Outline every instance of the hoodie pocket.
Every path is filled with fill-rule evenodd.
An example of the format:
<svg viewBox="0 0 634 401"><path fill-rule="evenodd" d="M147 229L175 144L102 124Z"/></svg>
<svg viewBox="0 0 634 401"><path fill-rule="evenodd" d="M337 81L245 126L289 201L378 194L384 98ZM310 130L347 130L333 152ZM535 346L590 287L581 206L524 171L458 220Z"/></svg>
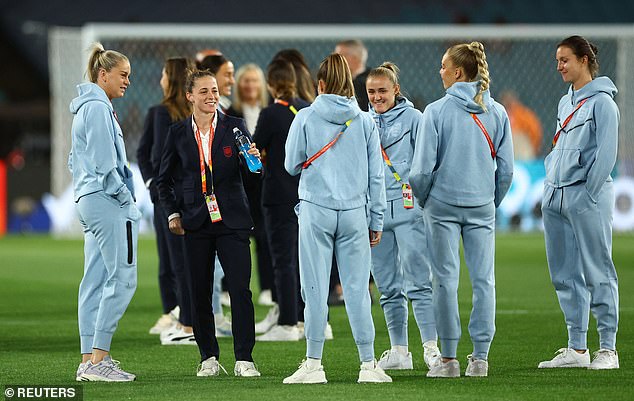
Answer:
<svg viewBox="0 0 634 401"><path fill-rule="evenodd" d="M586 179L586 172L583 165L581 163L581 154L579 149L555 149L547 157L545 161L545 165L548 177L554 183L560 185L569 185Z"/></svg>

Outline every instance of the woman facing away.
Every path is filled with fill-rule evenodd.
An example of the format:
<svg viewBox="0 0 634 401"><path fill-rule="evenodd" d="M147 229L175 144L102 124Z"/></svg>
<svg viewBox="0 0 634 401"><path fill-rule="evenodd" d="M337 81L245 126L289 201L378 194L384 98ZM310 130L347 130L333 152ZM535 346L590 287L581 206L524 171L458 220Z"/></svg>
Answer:
<svg viewBox="0 0 634 401"><path fill-rule="evenodd" d="M161 334L161 343L165 345L172 344L195 344L192 328L191 305L190 294L183 249L183 237L170 233L167 222L167 217L159 201L156 176L158 176L162 152L170 125L187 118L191 113L191 105L185 97L185 83L187 72L193 65L191 61L185 58L170 58L165 61L160 81L164 96L161 103L150 108L146 116L143 133L137 152L137 158L143 179L149 191L154 207L154 222L159 260L159 288L164 313L150 330L150 334ZM181 182L177 180L176 191L180 200L182 196ZM178 317L173 311L179 310Z"/></svg>
<svg viewBox="0 0 634 401"><path fill-rule="evenodd" d="M495 282L494 267L495 245L495 211L510 187L513 171L513 150L509 119L504 108L490 97L489 88L490 78L483 45L479 41L451 46L442 57L440 75L446 93L444 97L427 106L423 114L423 136L417 142L410 174L410 181L415 195L424 208L429 226L428 246L431 252L431 262L433 277L434 309L439 340L441 345L442 361L430 369L426 376L445 378L459 377L461 373L456 354L461 331L458 301L458 288L460 269L460 239L462 238L465 257L473 292L469 331L473 345L473 352L467 356L468 364L464 376L488 376L488 353L495 333Z"/></svg>
<svg viewBox="0 0 634 401"><path fill-rule="evenodd" d="M122 131L111 101L123 97L130 83L131 68L128 58L117 51L105 50L100 43L95 43L92 48L87 67L88 82L77 86L79 96L71 101L70 109L74 116L72 126L72 144L69 159L69 168L73 177L74 200L84 234L84 275L79 287L78 316L82 361L76 372L76 381L94 381L123 382L136 380L136 376L121 369L118 362L111 358L110 353L112 339L118 323L134 295L137 284L137 251L138 221L141 215L135 204L133 177L128 165Z"/></svg>
<svg viewBox="0 0 634 401"><path fill-rule="evenodd" d="M336 255L345 299L345 306L361 363L358 382L392 382L391 378L378 366L374 356L374 341L375 333L367 284L369 280L371 260L370 247L379 243L383 226L383 214L385 210L385 186L378 132L370 116L360 110L355 99L350 69L342 55L332 54L322 61L318 74L318 96L312 105L299 111L290 128L285 148L286 156L284 166L290 175L300 175L298 212L299 228L299 260L301 291L305 305L306 358L295 373L283 380L285 384L327 383L327 379L321 362L327 325L329 281L333 251ZM369 225L366 215L366 206L369 210Z"/></svg>
<svg viewBox="0 0 634 401"><path fill-rule="evenodd" d="M618 143L619 110L613 99L618 90L608 77L598 77L597 47L580 36L572 36L560 41L556 51L557 68L564 82L571 84L567 94L560 99L557 115L558 125L552 143L552 150L545 160L546 178L542 206L546 251L551 280L555 288L568 330L568 343L552 360L540 362L538 368L586 367L592 369L619 369L619 361L616 349L616 337L619 315L617 274L612 258L612 217L614 202L614 193L611 172L616 162ZM600 347L591 363L587 342L590 310L596 319Z"/></svg>

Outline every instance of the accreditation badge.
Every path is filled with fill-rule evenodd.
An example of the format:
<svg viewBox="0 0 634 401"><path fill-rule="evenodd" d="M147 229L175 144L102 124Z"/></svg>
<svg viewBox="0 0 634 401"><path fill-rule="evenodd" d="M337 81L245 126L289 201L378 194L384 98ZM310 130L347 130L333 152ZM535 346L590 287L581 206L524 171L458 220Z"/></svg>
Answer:
<svg viewBox="0 0 634 401"><path fill-rule="evenodd" d="M215 195L212 193L211 195L207 195L206 194L205 199L208 209L212 223L214 223L222 220L217 201Z"/></svg>
<svg viewBox="0 0 634 401"><path fill-rule="evenodd" d="M402 186L402 193L404 205L405 210L406 209L411 209L414 207L412 189L410 185L406 183L405 182Z"/></svg>

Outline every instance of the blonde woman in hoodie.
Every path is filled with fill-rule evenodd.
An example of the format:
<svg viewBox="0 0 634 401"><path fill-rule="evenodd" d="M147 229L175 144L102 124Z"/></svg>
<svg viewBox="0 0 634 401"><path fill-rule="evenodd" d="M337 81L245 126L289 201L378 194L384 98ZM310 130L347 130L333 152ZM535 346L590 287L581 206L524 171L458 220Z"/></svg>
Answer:
<svg viewBox="0 0 634 401"><path fill-rule="evenodd" d="M317 75L319 95L312 105L299 111L291 125L285 147L285 168L290 175L300 175L298 212L299 230L299 259L301 291L305 306L305 334L307 346L306 358L295 373L283 380L285 384L327 383L322 361L328 310L328 291L333 251L336 256L350 325L358 350L361 363L358 382L391 382L391 378L378 366L374 356L374 342L375 332L371 312L370 296L367 289L371 262L370 247L379 243L383 226L383 215L386 206L384 176L377 129L369 114L361 112L355 99L351 75L347 62L341 55L331 54L322 61ZM366 218L366 206L369 210L369 226Z"/></svg>
<svg viewBox="0 0 634 401"><path fill-rule="evenodd" d="M552 142L552 152L545 158L546 178L542 206L547 257L550 273L568 329L568 343L552 360L541 362L539 368L587 367L591 369L619 369L619 362L616 347L616 335L618 327L618 280L611 253L612 239L612 214L614 202L614 191L610 174L616 163L618 140L619 110L613 99L618 90L608 77L597 77L599 65L597 59L598 48L581 36L572 36L558 43L556 52L557 68L564 82L571 84L567 94L560 99L557 116L558 126ZM599 337L599 349L591 363L587 344L587 334L590 310L596 318Z"/></svg>
<svg viewBox="0 0 634 401"><path fill-rule="evenodd" d="M442 57L440 75L447 95L427 106L423 114L423 134L421 140L417 141L409 179L419 203L424 207L429 227L428 237L433 277L433 299L438 335L441 346L442 361L427 373L427 377L453 378L461 375L456 353L461 332L458 302L458 287L460 268L460 239L462 238L465 258L473 290L473 305L469 323L469 331L474 350L467 358L468 364L464 376L488 376L488 355L495 331L495 283L494 266L495 244L495 211L510 187L513 170L513 150L509 119L504 107L490 97L489 88L490 78L483 45L479 41L451 46Z"/></svg>
<svg viewBox="0 0 634 401"><path fill-rule="evenodd" d="M113 50L104 50L101 44L95 43L92 48L88 63L87 74L90 82L77 85L79 96L71 101L70 110L74 115L72 127L72 145L69 160L69 168L73 177L74 201L84 233L84 247L85 259L84 274L79 288L78 313L82 361L76 372L76 381L98 381L119 382L135 380L135 375L122 370L117 362L113 361L109 353L112 339L118 323L132 298L137 284L137 245L138 221L141 215L135 204L134 189L131 172L128 168L122 130L111 102L115 98L123 97L130 82L131 64L126 56Z"/></svg>

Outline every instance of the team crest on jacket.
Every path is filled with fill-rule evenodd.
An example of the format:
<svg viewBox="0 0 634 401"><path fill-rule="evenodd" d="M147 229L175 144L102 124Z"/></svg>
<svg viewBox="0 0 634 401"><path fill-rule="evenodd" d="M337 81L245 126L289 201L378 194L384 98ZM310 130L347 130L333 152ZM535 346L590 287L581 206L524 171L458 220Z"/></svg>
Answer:
<svg viewBox="0 0 634 401"><path fill-rule="evenodd" d="M232 156L233 153L232 148L231 146L226 146L222 148L224 149L223 150L224 156L228 158Z"/></svg>

